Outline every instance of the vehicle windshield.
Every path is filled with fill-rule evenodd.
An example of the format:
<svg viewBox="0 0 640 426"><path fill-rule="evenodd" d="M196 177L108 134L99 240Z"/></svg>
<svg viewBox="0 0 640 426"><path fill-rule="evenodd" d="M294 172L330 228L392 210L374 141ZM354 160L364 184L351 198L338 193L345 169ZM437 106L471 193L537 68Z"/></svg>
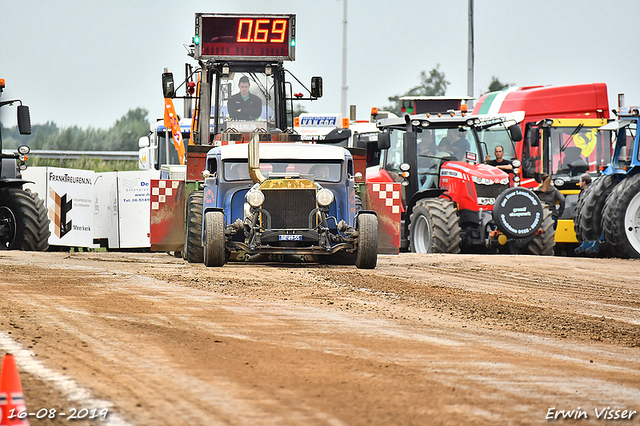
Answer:
<svg viewBox="0 0 640 426"><path fill-rule="evenodd" d="M417 133L417 170L420 189L438 187L439 168L443 160L454 161L463 161L467 151L477 154L477 145L474 133L463 128L454 128L438 128L424 129ZM396 181L402 181L400 166L404 161L403 141L406 131L393 129L390 132L390 146L385 155L382 165Z"/></svg>
<svg viewBox="0 0 640 426"><path fill-rule="evenodd" d="M511 161L516 158L514 145L509 133L504 123L500 123L485 129L478 129L478 135L483 152L481 154L481 158L484 159L488 154L492 160L495 160L494 154L496 146L501 146L503 149L503 159Z"/></svg>
<svg viewBox="0 0 640 426"><path fill-rule="evenodd" d="M313 180L328 182L341 182L341 177L342 163L338 162L305 162L298 160L270 160L262 159L260 162L260 169L263 175L269 176L289 174L308 175L312 176ZM224 179L228 181L250 180L247 161L245 160L228 160L224 162Z"/></svg>
<svg viewBox="0 0 640 426"><path fill-rule="evenodd" d="M250 132L256 129L271 130L275 125L274 76L255 72L234 72L225 77L220 77L219 94L213 98L217 100L219 112L219 127L221 131L232 129L242 132ZM212 104L211 116L215 116L215 100Z"/></svg>
<svg viewBox="0 0 640 426"><path fill-rule="evenodd" d="M550 148L549 157L551 164L550 169L553 175L563 175L575 177L587 172L594 174L598 173L599 167L609 163L611 156L611 132L607 130L598 131L597 127L592 127L580 125L576 127L550 127Z"/></svg>
<svg viewBox="0 0 640 426"><path fill-rule="evenodd" d="M158 148L158 164L166 164L175 165L180 164L177 150L174 145L171 132L167 129L157 132ZM190 133L183 132L182 134L185 145L189 142ZM167 153L169 154L169 158L167 160Z"/></svg>
<svg viewBox="0 0 640 426"><path fill-rule="evenodd" d="M617 138L615 142L617 155L615 159L614 167L621 168L631 165L633 150L637 129L637 122L633 121L628 125L618 131ZM640 149L639 151L639 157L640 155Z"/></svg>

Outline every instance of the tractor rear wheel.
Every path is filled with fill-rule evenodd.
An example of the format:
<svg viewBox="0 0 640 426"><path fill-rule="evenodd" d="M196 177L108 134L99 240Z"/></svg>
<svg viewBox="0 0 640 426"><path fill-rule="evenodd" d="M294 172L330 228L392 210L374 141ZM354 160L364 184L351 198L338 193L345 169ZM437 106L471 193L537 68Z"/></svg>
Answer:
<svg viewBox="0 0 640 426"><path fill-rule="evenodd" d="M187 200L185 232L185 243L183 253L184 259L191 263L202 263L204 259L202 243L202 223L203 201L203 191L193 191L189 196Z"/></svg>
<svg viewBox="0 0 640 426"><path fill-rule="evenodd" d="M620 257L640 258L640 174L636 174L635 176L629 177L618 185L607 201L603 214L603 230L605 242L611 251L616 255Z"/></svg>
<svg viewBox="0 0 640 426"><path fill-rule="evenodd" d="M533 240L527 244L527 249L529 253L536 255L550 256L554 255L555 237L554 222L551 211L548 207L544 207L543 212L543 219L541 224L542 232L541 234L535 236Z"/></svg>
<svg viewBox="0 0 640 426"><path fill-rule="evenodd" d="M204 218L205 244L203 249L204 259L204 264L208 267L220 267L224 265L226 260L224 226L224 216L222 212L216 211L211 211L206 213Z"/></svg>
<svg viewBox="0 0 640 426"><path fill-rule="evenodd" d="M579 221L580 237L578 237L579 241L591 241L598 240L602 233L602 215L607 198L614 188L618 183L617 177L613 175L603 176L595 180L590 186L594 186L590 190L584 197L584 201L577 215Z"/></svg>
<svg viewBox="0 0 640 426"><path fill-rule="evenodd" d="M378 242L378 220L376 215L369 213L366 213L358 215L357 220L358 240L355 261L355 266L360 269L374 269L377 264Z"/></svg>
<svg viewBox="0 0 640 426"><path fill-rule="evenodd" d="M455 254L460 253L460 247L461 241L460 232L459 219L455 205L452 201L441 198L426 198L418 201L414 207L410 216L409 232L410 248L413 253L451 253Z"/></svg>
<svg viewBox="0 0 640 426"><path fill-rule="evenodd" d="M7 250L45 251L49 248L48 240L50 233L49 226L50 222L44 202L36 193L17 187L5 187L0 189L0 250Z"/></svg>
<svg viewBox="0 0 640 426"><path fill-rule="evenodd" d="M581 216L582 208L583 210L584 201L588 194L593 188L593 185L590 185L580 192L576 205L573 218L575 235L579 243L583 243L582 234L582 229L580 225Z"/></svg>

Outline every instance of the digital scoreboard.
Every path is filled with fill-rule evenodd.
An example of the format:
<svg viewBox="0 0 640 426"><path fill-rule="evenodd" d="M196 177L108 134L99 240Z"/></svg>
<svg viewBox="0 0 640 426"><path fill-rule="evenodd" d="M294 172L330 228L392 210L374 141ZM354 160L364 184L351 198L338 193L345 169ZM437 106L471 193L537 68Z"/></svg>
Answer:
<svg viewBox="0 0 640 426"><path fill-rule="evenodd" d="M195 47L196 58L208 59L256 61L269 60L295 60L295 15L248 15L226 14L211 14L197 13L195 20L195 35L193 39Z"/></svg>

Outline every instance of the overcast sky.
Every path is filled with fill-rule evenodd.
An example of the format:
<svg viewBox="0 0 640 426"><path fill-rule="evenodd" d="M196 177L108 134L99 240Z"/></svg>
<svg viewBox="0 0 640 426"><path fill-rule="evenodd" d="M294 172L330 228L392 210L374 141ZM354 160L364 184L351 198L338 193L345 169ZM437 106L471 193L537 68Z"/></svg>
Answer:
<svg viewBox="0 0 640 426"><path fill-rule="evenodd" d="M20 98L31 110L32 123L41 125L51 120L61 127L108 128L131 109L142 107L150 111L149 120L161 117L163 110L160 75L167 66L179 80L184 77L184 63L193 63L183 46L190 43L193 34L195 13L293 13L297 15L296 61L287 65L289 70L307 84L312 76L319 75L324 78L324 98L303 104L309 112L338 113L341 103L343 4L341 0L280 0L270 3L263 0L210 1L172 0L115 0L97 2L84 0L4 0L0 17L0 78L5 78L7 86L1 100ZM615 2L587 0L475 0L475 98L485 92L493 76L513 85L556 85L603 82L608 85L610 107L617 106L617 93L625 93L626 105L640 104L640 58L636 45L640 35L640 1ZM348 105L357 105L357 119L366 119L371 106L388 106L388 96L404 93L418 83L421 70L429 71L438 65L450 83L446 95L467 95L468 0L398 0L381 2L368 0L348 0L347 65ZM0 119L6 128L15 125L16 107L2 107Z"/></svg>

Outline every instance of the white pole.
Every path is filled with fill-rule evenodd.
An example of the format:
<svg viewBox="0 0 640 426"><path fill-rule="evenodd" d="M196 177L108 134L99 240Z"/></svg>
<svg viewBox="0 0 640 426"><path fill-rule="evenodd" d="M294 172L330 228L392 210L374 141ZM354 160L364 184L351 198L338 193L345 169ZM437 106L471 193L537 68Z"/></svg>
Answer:
<svg viewBox="0 0 640 426"><path fill-rule="evenodd" d="M467 93L468 97L474 97L474 40L473 17L473 0L468 0L469 25L468 32L469 43L468 46L468 70ZM473 107L473 101L469 100L467 103L470 112Z"/></svg>
<svg viewBox="0 0 640 426"><path fill-rule="evenodd" d="M344 118L345 117L349 117L347 109L347 93L348 89L347 82L347 0L343 0L343 35L342 58L342 77L341 100L341 105L340 110Z"/></svg>

